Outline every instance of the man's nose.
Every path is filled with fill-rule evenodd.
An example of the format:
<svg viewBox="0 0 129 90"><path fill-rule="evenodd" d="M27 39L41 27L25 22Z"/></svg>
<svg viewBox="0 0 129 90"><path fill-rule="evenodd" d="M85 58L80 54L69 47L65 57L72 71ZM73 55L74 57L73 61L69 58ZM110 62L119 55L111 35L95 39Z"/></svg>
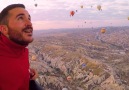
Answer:
<svg viewBox="0 0 129 90"><path fill-rule="evenodd" d="M26 26L32 26L32 22L28 19L27 21L26 19Z"/></svg>

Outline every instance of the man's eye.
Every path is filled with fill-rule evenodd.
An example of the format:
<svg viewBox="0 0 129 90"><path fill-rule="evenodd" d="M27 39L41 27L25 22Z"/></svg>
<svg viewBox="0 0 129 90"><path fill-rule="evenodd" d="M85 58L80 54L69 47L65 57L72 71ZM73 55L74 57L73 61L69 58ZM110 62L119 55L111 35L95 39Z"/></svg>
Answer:
<svg viewBox="0 0 129 90"><path fill-rule="evenodd" d="M22 17L18 17L18 20L22 20L24 18Z"/></svg>

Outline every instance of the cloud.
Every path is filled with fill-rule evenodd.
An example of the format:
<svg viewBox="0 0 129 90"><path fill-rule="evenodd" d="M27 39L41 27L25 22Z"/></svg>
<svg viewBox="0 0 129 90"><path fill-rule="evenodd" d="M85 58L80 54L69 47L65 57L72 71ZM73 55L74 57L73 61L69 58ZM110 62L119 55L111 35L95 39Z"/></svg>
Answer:
<svg viewBox="0 0 129 90"><path fill-rule="evenodd" d="M86 21L89 23L91 22L108 21L108 23L105 22L108 26L109 20L117 24L118 24L122 21L120 20L127 20L127 18L129 15L129 7L128 9L129 4L129 0L10 0L12 1L6 0L1 0L1 3L0 10L9 4L14 3L21 3L25 4L26 8L29 12L31 14L33 23L37 25L34 26L38 29L39 27L45 28L52 28L53 25L53 28L58 27L74 27L79 25L79 22L81 27L82 23L82 22ZM72 10L77 11L73 17L70 17L70 11ZM102 11L98 11L97 9L97 5L101 5L102 7ZM95 26L101 26L101 25L94 23L91 24ZM36 2L38 5L36 8L34 5ZM84 8L79 7L81 6L82 4ZM128 22L125 21L125 26ZM115 21L119 21L119 23L117 22ZM40 26L40 24L44 24L42 25ZM91 25L90 23L89 26L91 26ZM49 24L49 25L46 24L50 23ZM88 27L88 25L86 26Z"/></svg>

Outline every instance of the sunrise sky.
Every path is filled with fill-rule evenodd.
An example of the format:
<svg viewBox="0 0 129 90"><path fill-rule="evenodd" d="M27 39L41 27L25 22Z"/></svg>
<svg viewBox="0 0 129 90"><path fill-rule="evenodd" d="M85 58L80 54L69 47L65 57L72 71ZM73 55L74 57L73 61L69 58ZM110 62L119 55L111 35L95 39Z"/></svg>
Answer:
<svg viewBox="0 0 129 90"><path fill-rule="evenodd" d="M129 20L127 19L129 16L129 0L0 0L0 11L5 7L10 4L19 3L21 3L25 5L27 10L28 10L32 18L32 21L34 29L37 30L53 29L62 28L85 28L96 27L115 26L129 26ZM70 11L73 10L75 11L75 12L74 17L70 16ZM101 5L102 9L100 12L97 8L98 5ZM83 8L81 8L81 5L83 5ZM37 7L34 5L37 4ZM77 13L76 11L77 10Z"/></svg>

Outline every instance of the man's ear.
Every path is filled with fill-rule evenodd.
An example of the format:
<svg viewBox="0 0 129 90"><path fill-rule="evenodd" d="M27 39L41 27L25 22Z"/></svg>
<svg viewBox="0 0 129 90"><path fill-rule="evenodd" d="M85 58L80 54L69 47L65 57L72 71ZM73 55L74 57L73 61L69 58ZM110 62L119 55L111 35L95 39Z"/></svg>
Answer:
<svg viewBox="0 0 129 90"><path fill-rule="evenodd" d="M6 25L0 25L0 31L3 35L8 36L8 29Z"/></svg>

